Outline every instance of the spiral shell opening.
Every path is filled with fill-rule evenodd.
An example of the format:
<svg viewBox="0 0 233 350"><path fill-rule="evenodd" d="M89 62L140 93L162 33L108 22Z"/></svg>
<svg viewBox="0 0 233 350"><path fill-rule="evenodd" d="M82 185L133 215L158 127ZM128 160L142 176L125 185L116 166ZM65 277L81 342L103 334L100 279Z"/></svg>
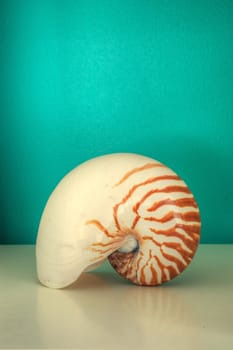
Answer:
<svg viewBox="0 0 233 350"><path fill-rule="evenodd" d="M118 249L118 252L122 253L126 253L135 252L139 249L139 245L138 241L133 235L129 235L126 242Z"/></svg>

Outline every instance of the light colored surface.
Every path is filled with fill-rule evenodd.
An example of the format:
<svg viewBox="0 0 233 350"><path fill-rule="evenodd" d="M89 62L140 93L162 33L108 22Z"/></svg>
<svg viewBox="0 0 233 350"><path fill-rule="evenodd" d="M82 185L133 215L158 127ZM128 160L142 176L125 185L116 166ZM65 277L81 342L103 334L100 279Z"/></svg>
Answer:
<svg viewBox="0 0 233 350"><path fill-rule="evenodd" d="M37 283L35 271L34 246L0 246L0 348L47 349L150 349L233 349L233 245L201 245L190 267L174 280L159 287L139 287L128 283L116 275L115 271L108 265L101 267L97 272L87 273L71 286L61 290L48 289Z"/></svg>

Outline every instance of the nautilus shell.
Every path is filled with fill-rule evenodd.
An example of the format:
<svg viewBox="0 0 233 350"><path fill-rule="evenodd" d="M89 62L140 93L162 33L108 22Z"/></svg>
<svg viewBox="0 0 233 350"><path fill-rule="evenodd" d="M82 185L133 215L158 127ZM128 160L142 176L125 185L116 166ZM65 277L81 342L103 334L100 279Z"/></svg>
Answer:
<svg viewBox="0 0 233 350"><path fill-rule="evenodd" d="M198 206L190 190L181 178L165 165L148 157L134 154L120 153L98 157L81 164L65 176L57 186L51 195L46 205L40 222L36 245L37 271L40 282L45 285L52 288L61 288L67 286L76 281L82 272L92 270L104 262L107 258L113 267L121 276L138 285L158 285L168 281L180 274L190 263L198 246L200 233L200 218Z"/></svg>

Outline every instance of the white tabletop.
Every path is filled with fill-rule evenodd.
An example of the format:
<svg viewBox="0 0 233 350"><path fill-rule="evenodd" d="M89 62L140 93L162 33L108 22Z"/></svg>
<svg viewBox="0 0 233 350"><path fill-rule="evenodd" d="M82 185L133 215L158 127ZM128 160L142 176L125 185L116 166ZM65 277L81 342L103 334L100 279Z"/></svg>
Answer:
<svg viewBox="0 0 233 350"><path fill-rule="evenodd" d="M119 277L110 266L106 264L94 272L83 274L77 282L68 288L60 290L49 289L39 284L36 278L34 250L35 246L15 246L0 246L0 349L7 349L113 349L189 349L233 349L233 245L201 245L192 263L187 270L174 280L159 287L139 287L131 284Z"/></svg>

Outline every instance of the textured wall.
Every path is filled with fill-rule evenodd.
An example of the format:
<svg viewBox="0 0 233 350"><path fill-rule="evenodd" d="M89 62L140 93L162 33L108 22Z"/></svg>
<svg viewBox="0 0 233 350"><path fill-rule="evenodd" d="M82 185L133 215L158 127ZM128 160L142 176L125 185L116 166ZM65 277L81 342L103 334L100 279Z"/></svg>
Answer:
<svg viewBox="0 0 233 350"><path fill-rule="evenodd" d="M233 1L196 1L154 1L115 0L48 1L2 1L0 6L1 26L1 97L2 103L0 125L1 167L0 194L1 243L34 243L40 216L48 196L58 181L70 170L84 160L105 153L124 151L141 153L156 158L174 169L189 184L200 206L203 220L202 243L233 243L233 191L232 187L233 167Z"/></svg>

